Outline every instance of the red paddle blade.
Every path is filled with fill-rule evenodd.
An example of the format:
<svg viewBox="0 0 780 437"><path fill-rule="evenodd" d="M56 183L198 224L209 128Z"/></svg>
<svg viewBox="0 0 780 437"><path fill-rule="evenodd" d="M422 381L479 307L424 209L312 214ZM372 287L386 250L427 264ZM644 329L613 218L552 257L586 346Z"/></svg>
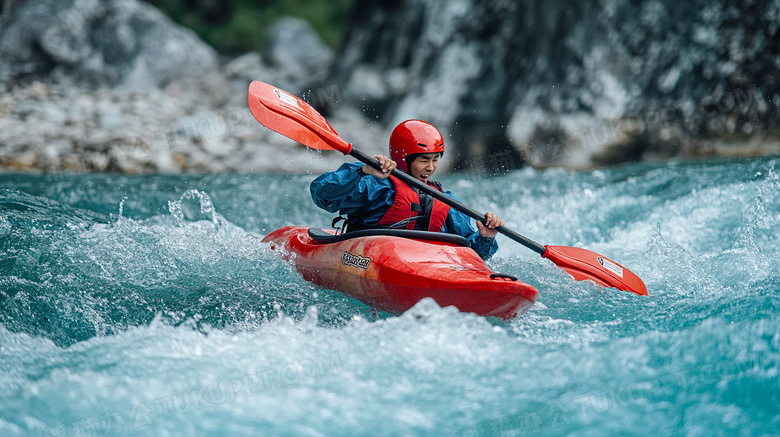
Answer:
<svg viewBox="0 0 780 437"><path fill-rule="evenodd" d="M259 81L252 81L249 87L248 94L248 105L254 117L264 126L310 148L322 150L336 150L348 155L353 146L343 140L329 123L312 107L308 103L297 97L280 89Z"/></svg>
<svg viewBox="0 0 780 437"><path fill-rule="evenodd" d="M611 260L594 252L585 249L565 246L553 246L547 245L545 253L541 256L549 259L572 275L576 280L591 280L604 287L612 287L642 295L648 295L646 287L642 280L634 273Z"/></svg>

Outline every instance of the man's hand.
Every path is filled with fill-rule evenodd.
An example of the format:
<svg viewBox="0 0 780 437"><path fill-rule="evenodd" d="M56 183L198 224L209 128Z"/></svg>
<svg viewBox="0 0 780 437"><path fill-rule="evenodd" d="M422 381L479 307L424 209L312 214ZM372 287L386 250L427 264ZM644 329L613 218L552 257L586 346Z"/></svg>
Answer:
<svg viewBox="0 0 780 437"><path fill-rule="evenodd" d="M376 160L381 164L382 172L372 167L367 165L363 165L362 169L363 173L368 175L372 175L378 178L386 178L390 175L391 171L397 167L397 164L393 160L386 156L382 155L374 155L372 158Z"/></svg>
<svg viewBox="0 0 780 437"><path fill-rule="evenodd" d="M484 237L490 238L494 238L499 232L494 228L505 225L505 221L492 212L487 212L485 215L486 220L486 224L484 224L480 221L477 221L476 224L480 235Z"/></svg>

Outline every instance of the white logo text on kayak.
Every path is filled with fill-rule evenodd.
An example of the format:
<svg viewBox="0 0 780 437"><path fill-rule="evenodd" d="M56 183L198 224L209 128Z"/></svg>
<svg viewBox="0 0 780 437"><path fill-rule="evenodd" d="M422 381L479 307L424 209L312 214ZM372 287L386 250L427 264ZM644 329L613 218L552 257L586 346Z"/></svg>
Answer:
<svg viewBox="0 0 780 437"><path fill-rule="evenodd" d="M623 269L619 264L614 263L609 260L599 256L597 259L600 264L606 269L610 271L623 279Z"/></svg>
<svg viewBox="0 0 780 437"><path fill-rule="evenodd" d="M350 266L363 269L367 269L371 261L370 258L352 254L345 251L341 256L341 260L344 265Z"/></svg>

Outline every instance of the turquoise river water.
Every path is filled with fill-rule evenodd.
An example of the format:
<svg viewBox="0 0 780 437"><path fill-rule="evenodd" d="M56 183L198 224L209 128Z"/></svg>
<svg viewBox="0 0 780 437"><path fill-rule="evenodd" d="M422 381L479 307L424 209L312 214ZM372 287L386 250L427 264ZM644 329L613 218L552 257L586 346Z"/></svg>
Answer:
<svg viewBox="0 0 780 437"><path fill-rule="evenodd" d="M306 282L259 239L282 224L329 226L331 216L313 206L307 191L313 175L120 176L116 175L0 175L0 436L329 436L354 435L399 436L594 436L617 435L756 436L780 433L780 158L758 160L638 164L586 172L524 170L493 177L447 175L441 181L473 208L498 212L511 228L542 243L585 247L619 261L646 281L649 298L574 280L547 260L499 235L500 250L489 263L497 271L513 274L540 289L538 301L528 313L511 321L490 320L423 301L405 314L374 317L364 304Z"/></svg>

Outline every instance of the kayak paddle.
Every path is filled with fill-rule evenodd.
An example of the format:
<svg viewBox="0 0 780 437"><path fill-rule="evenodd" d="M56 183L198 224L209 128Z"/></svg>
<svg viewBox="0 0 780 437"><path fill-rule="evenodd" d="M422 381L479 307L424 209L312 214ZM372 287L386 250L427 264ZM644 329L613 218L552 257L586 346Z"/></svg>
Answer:
<svg viewBox="0 0 780 437"><path fill-rule="evenodd" d="M371 157L356 149L342 138L320 113L303 100L291 94L260 81L254 81L249 85L248 98L248 105L254 117L264 126L310 148L322 150L336 150L346 155L350 155L367 165L381 170L379 163ZM542 245L504 226L496 227L500 233L534 251L563 269L578 280L589 280L606 287L612 287L642 295L648 294L644 283L637 275L608 258L586 249L563 246ZM436 189L395 168L391 174L417 189L439 200L476 220L484 221L484 215Z"/></svg>

